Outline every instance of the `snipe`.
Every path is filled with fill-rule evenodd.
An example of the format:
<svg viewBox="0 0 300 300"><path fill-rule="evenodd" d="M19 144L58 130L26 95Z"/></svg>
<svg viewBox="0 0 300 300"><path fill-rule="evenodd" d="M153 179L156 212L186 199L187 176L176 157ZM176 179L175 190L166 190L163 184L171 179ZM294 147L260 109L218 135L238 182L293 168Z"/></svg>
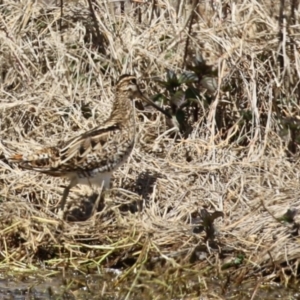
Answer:
<svg viewBox="0 0 300 300"><path fill-rule="evenodd" d="M134 111L134 100L138 98L150 104L163 113L167 115L165 111L147 98L142 94L137 84L136 77L132 75L122 75L119 79L116 86L115 99L110 117L100 125L90 130L56 146L52 147L44 148L32 154L16 154L10 157L10 161L18 163L20 167L26 169L57 177L65 177L69 179L69 185L65 188L60 204L59 216L63 219L65 205L70 189L78 184L93 185L102 186L103 190L109 188L112 173L124 163L126 162L134 146L136 129Z"/></svg>

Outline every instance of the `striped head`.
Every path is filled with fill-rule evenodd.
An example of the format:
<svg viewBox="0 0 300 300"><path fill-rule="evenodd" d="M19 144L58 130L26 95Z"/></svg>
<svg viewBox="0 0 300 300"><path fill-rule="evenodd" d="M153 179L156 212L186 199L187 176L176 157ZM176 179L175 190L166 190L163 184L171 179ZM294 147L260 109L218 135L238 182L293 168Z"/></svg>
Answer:
<svg viewBox="0 0 300 300"><path fill-rule="evenodd" d="M117 95L125 95L131 99L132 100L138 98L154 107L156 109L169 117L171 116L164 110L149 99L143 95L138 86L136 77L133 75L125 74L120 76L116 86L116 91Z"/></svg>
<svg viewBox="0 0 300 300"><path fill-rule="evenodd" d="M138 98L142 97L142 94L137 84L137 80L135 76L133 75L125 74L120 76L116 86L116 91L118 94L129 95L134 97L132 98L138 97Z"/></svg>

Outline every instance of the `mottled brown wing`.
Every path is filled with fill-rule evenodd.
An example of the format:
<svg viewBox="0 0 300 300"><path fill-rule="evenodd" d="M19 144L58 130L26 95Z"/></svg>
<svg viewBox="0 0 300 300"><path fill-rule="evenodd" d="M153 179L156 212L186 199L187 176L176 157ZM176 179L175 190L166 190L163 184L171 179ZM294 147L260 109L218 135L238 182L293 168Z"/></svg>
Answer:
<svg viewBox="0 0 300 300"><path fill-rule="evenodd" d="M17 162L23 168L40 172L54 176L62 176L63 174L97 169L101 172L108 171L116 165L128 151L130 152L133 146L134 137L130 136L130 131L122 130L118 124L106 125L105 127L101 126L93 129L62 144L56 147L45 148L31 155L23 155L19 154L15 155L9 159L13 162Z"/></svg>

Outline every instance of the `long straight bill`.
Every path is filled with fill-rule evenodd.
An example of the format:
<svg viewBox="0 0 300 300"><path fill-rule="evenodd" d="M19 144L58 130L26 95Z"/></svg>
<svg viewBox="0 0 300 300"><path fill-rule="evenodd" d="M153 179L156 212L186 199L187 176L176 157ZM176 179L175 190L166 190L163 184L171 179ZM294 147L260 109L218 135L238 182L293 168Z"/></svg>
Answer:
<svg viewBox="0 0 300 300"><path fill-rule="evenodd" d="M156 109L165 115L169 118L172 119L172 118L171 114L170 114L162 108L146 97L141 93L141 96L142 100L151 105Z"/></svg>

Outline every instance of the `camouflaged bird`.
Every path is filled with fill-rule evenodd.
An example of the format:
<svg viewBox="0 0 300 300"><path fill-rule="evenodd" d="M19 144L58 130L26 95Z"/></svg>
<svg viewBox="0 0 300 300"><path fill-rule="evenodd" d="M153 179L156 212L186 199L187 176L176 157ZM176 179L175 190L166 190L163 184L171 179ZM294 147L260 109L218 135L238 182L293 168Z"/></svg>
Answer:
<svg viewBox="0 0 300 300"><path fill-rule="evenodd" d="M70 181L69 185L65 188L60 204L59 216L63 218L65 205L70 189L78 184L93 185L102 186L103 190L109 188L112 173L127 160L134 146L136 129L134 111L134 100L138 98L150 104L163 113L168 115L164 110L148 99L142 94L137 84L135 76L129 75L122 75L117 82L116 89L115 99L110 117L100 125L88 131L54 147L48 147L29 155L17 154L9 158L11 162L18 163L20 167L26 169L57 177L67 177Z"/></svg>

